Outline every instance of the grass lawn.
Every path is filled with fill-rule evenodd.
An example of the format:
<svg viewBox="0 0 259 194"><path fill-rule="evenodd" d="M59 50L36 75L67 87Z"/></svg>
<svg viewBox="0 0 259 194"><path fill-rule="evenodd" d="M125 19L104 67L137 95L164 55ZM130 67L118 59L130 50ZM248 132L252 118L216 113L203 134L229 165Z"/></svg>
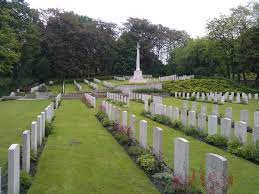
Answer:
<svg viewBox="0 0 259 194"><path fill-rule="evenodd" d="M63 85L61 84L55 84L53 85L49 85L47 86L49 91L52 92L52 93L58 95L56 94L62 93L62 89Z"/></svg>
<svg viewBox="0 0 259 194"><path fill-rule="evenodd" d="M253 127L254 125L254 112L257 110L259 110L259 106L258 101L254 100L249 100L249 104L248 105L240 104L229 103L227 102L223 105L218 105L219 109L219 113L223 116L225 116L225 109L228 107L232 107L232 115L233 119L231 120L239 121L240 119L240 110L245 109L247 109L249 112L249 126ZM167 105L170 105L175 106L179 108L182 108L183 106L183 100L171 97L169 98L163 98L163 103ZM213 112L212 111L214 104L210 103L206 103L207 105L207 115L208 115ZM200 111L202 102L196 102L197 106L197 110ZM186 101L189 102L189 109L191 109L192 103L194 101Z"/></svg>
<svg viewBox="0 0 259 194"><path fill-rule="evenodd" d="M140 115L144 108L144 105L136 102L130 101L130 108L122 108L128 111L128 119L131 113L136 115L136 120L137 140L139 136L139 121L143 119L148 121L148 144L152 147L153 132L153 128L157 126L163 128L163 156L165 161L169 166L173 167L174 140L175 138L180 137L187 139L190 143L190 169L196 169L197 172L201 168L205 169L205 153L215 153L227 158L228 162L229 175L232 175L234 178L234 185L230 188L229 193L236 194L241 194L245 193L250 194L256 193L259 189L259 166L243 159L237 157L213 146L207 144L185 135L181 132L173 129L161 124L155 122L151 120Z"/></svg>
<svg viewBox="0 0 259 194"><path fill-rule="evenodd" d="M115 80L104 80L111 83L115 86L129 84L129 80L121 80L123 81Z"/></svg>
<svg viewBox="0 0 259 194"><path fill-rule="evenodd" d="M78 83L82 86L82 91L87 92L92 91L92 89L88 84L81 82L82 83Z"/></svg>
<svg viewBox="0 0 259 194"><path fill-rule="evenodd" d="M37 173L32 186L29 191L30 194L55 193L55 194L90 193L151 193L158 193L158 192L143 171L139 169L124 151L123 149L101 125L94 115L94 109L87 108L81 101L72 100L70 101L63 101L61 107L56 113L56 119L54 123L56 127L54 133L48 139L40 160Z"/></svg>
<svg viewBox="0 0 259 194"><path fill-rule="evenodd" d="M14 143L22 143L22 132L31 128L31 122L35 120L38 114L51 102L46 100L29 100L25 101L17 100L10 101L0 101L0 137L1 141L0 142L0 163L2 167L7 160L7 151L9 146Z"/></svg>
<svg viewBox="0 0 259 194"><path fill-rule="evenodd" d="M65 83L65 93L77 93L76 87L75 87L74 83Z"/></svg>

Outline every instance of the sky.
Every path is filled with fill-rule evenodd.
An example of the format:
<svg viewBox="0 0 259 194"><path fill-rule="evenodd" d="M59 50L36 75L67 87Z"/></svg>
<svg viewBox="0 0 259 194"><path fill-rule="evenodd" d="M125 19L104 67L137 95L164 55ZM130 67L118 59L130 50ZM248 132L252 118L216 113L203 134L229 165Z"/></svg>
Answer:
<svg viewBox="0 0 259 194"><path fill-rule="evenodd" d="M200 37L206 34L206 22L210 19L217 17L221 14L229 14L229 9L241 5L246 5L250 0L25 0L29 3L31 8L56 8L63 9L67 11L73 11L78 14L87 16L96 19L100 19L109 22L113 22L119 24L119 25L125 22L128 17L135 17L148 19L150 21L155 24L161 24L170 28L178 30L184 30L194 38L196 37Z"/></svg>

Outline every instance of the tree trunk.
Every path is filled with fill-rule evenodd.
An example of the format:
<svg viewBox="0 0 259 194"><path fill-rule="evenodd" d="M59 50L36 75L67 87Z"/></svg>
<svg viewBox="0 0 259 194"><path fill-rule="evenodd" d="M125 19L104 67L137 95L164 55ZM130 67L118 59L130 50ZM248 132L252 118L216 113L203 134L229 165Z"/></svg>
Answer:
<svg viewBox="0 0 259 194"><path fill-rule="evenodd" d="M230 68L229 64L226 64L227 76L230 80Z"/></svg>
<svg viewBox="0 0 259 194"><path fill-rule="evenodd" d="M245 85L247 85L247 80L246 79L245 72L243 70L242 73Z"/></svg>

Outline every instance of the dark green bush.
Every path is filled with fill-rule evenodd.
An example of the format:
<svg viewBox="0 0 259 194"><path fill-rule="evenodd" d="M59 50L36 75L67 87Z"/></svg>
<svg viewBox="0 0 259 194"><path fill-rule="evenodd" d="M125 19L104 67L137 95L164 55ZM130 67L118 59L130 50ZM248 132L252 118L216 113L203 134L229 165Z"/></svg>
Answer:
<svg viewBox="0 0 259 194"><path fill-rule="evenodd" d="M256 141L256 146L255 157L255 161L259 162L259 140Z"/></svg>
<svg viewBox="0 0 259 194"><path fill-rule="evenodd" d="M251 144L247 144L237 149L238 150L236 155L237 155L247 160L253 160L255 159L256 149L255 145Z"/></svg>
<svg viewBox="0 0 259 194"><path fill-rule="evenodd" d="M96 114L96 115L99 120L103 120L106 116L105 112L103 111L98 111Z"/></svg>
<svg viewBox="0 0 259 194"><path fill-rule="evenodd" d="M217 135L209 135L203 139L206 141L206 142L212 145L218 146L222 146L226 147L228 142L227 138L224 137L220 135L216 134Z"/></svg>
<svg viewBox="0 0 259 194"><path fill-rule="evenodd" d="M158 162L154 157L154 156L149 153L147 154L141 155L138 159L138 161L137 161L140 167L148 174L154 174L157 170L158 172L159 166Z"/></svg>
<svg viewBox="0 0 259 194"><path fill-rule="evenodd" d="M195 128L191 127L187 127L183 129L183 132L186 133L184 134L188 136L197 137L198 136L198 132Z"/></svg>
<svg viewBox="0 0 259 194"><path fill-rule="evenodd" d="M102 125L105 127L111 126L112 124L110 120L109 121L108 117L104 117L102 121Z"/></svg>
<svg viewBox="0 0 259 194"><path fill-rule="evenodd" d="M54 127L53 123L46 122L45 125L45 135L48 136L53 133L54 129Z"/></svg>
<svg viewBox="0 0 259 194"><path fill-rule="evenodd" d="M23 171L22 170L20 174L20 178L21 188L22 188L26 190L29 189L32 183L32 178L27 172Z"/></svg>
<svg viewBox="0 0 259 194"><path fill-rule="evenodd" d="M147 151L142 148L139 146L131 146L130 148L129 146L128 153L130 156L136 156L134 157L139 156L147 152Z"/></svg>
<svg viewBox="0 0 259 194"><path fill-rule="evenodd" d="M156 114L155 117L155 121L159 122L159 123L167 125L171 125L171 119L169 117L162 115L160 115Z"/></svg>
<svg viewBox="0 0 259 194"><path fill-rule="evenodd" d="M210 79L199 79L183 80L168 82L163 83L163 89L170 91L172 93L177 92L175 91L182 92L190 92L188 93L195 92L212 92L210 91L225 92L229 91L238 92L255 93L259 91L257 91L248 87L245 87L238 84L231 80L225 79L219 78L221 79L212 78L208 78Z"/></svg>
<svg viewBox="0 0 259 194"><path fill-rule="evenodd" d="M117 134L116 133L114 137L121 145L125 145L128 144L129 140L129 139L126 135L118 133Z"/></svg>
<svg viewBox="0 0 259 194"><path fill-rule="evenodd" d="M172 182L173 178L173 177L172 173L164 172L160 173L156 173L153 175L152 176L153 178L163 180L161 181Z"/></svg>
<svg viewBox="0 0 259 194"><path fill-rule="evenodd" d="M193 96L188 99L191 101L195 101L197 99L195 98L197 97Z"/></svg>
<svg viewBox="0 0 259 194"><path fill-rule="evenodd" d="M177 121L172 122L171 126L169 126L178 130L182 129L183 127L182 123L181 122L176 120Z"/></svg>
<svg viewBox="0 0 259 194"><path fill-rule="evenodd" d="M241 148L242 144L239 140L238 138L233 138L232 140L227 143L227 151L233 154L237 154L239 148Z"/></svg>

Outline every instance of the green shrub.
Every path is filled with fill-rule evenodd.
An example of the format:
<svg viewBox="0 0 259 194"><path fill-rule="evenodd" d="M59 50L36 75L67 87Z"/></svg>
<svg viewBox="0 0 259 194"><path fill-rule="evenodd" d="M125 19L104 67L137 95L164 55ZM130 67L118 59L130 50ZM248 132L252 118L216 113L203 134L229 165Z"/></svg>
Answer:
<svg viewBox="0 0 259 194"><path fill-rule="evenodd" d="M141 155L138 159L138 161L137 161L140 167L148 174L153 174L159 169L159 165L157 160L154 157L154 156L149 153L147 154Z"/></svg>
<svg viewBox="0 0 259 194"><path fill-rule="evenodd" d="M96 114L96 115L99 120L103 120L106 116L105 112L103 111L98 111Z"/></svg>
<svg viewBox="0 0 259 194"><path fill-rule="evenodd" d="M238 92L255 93L259 91L257 91L248 87L246 87L242 86L235 82L231 80L221 78L219 79L213 78L210 78L206 79L199 79L183 80L168 82L163 83L163 89L170 91L172 93L177 92L175 91L182 92L190 92L188 93L195 92L205 92L205 93L213 91L221 92L225 92L229 91Z"/></svg>
<svg viewBox="0 0 259 194"><path fill-rule="evenodd" d="M198 136L203 139L205 139L208 135L208 133L204 131L198 130Z"/></svg>
<svg viewBox="0 0 259 194"><path fill-rule="evenodd" d="M195 101L196 99L196 97L194 96L192 96L188 99L191 101Z"/></svg>
<svg viewBox="0 0 259 194"><path fill-rule="evenodd" d="M129 139L126 135L118 133L116 134L114 135L116 136L114 136L117 141L122 145L124 145L128 144L129 140Z"/></svg>
<svg viewBox="0 0 259 194"><path fill-rule="evenodd" d="M217 135L209 135L203 139L206 141L206 142L212 145L218 146L222 146L226 147L228 142L227 138L224 137L220 135L216 134Z"/></svg>
<svg viewBox="0 0 259 194"><path fill-rule="evenodd" d="M232 140L227 143L227 150L228 152L233 154L237 154L238 150L242 145L242 144L239 140L238 138L234 137Z"/></svg>
<svg viewBox="0 0 259 194"><path fill-rule="evenodd" d="M183 132L186 133L184 134L188 136L197 137L198 136L198 132L195 128L191 127L187 127L183 129Z"/></svg>
<svg viewBox="0 0 259 194"><path fill-rule="evenodd" d="M151 99L150 97L148 100L148 105L150 105L153 101L152 97Z"/></svg>
<svg viewBox="0 0 259 194"><path fill-rule="evenodd" d="M107 118L109 117L104 117L102 121L102 125L105 127L108 127L112 125L111 121Z"/></svg>
<svg viewBox="0 0 259 194"><path fill-rule="evenodd" d="M164 172L160 173L156 173L153 175L152 176L153 178L168 182L172 182L173 178L173 177L172 173Z"/></svg>
<svg viewBox="0 0 259 194"><path fill-rule="evenodd" d="M256 146L255 157L255 161L259 162L259 140L256 141Z"/></svg>
<svg viewBox="0 0 259 194"><path fill-rule="evenodd" d="M30 161L34 163L36 163L38 159L36 153L33 151L31 151L30 154Z"/></svg>
<svg viewBox="0 0 259 194"><path fill-rule="evenodd" d="M139 156L147 152L147 151L142 148L139 146L131 146L130 148L129 146L128 153L130 156L136 156L134 157Z"/></svg>
<svg viewBox="0 0 259 194"><path fill-rule="evenodd" d="M238 151L236 155L237 155L247 160L253 160L255 159L256 149L255 145L251 144L247 144L243 146L239 148L238 147Z"/></svg>
<svg viewBox="0 0 259 194"><path fill-rule="evenodd" d="M159 122L159 123L167 125L171 125L171 119L169 117L162 115L160 115L156 114L155 117L155 121Z"/></svg>
<svg viewBox="0 0 259 194"><path fill-rule="evenodd" d="M20 174L20 178L21 188L22 188L26 190L28 190L30 187L32 183L32 178L27 172L23 171L22 170Z"/></svg>
<svg viewBox="0 0 259 194"><path fill-rule="evenodd" d="M54 127L53 123L46 122L45 125L45 135L48 136L53 133L54 129Z"/></svg>
<svg viewBox="0 0 259 194"><path fill-rule="evenodd" d="M183 128L183 126L181 122L176 120L177 121L174 121L171 125L171 127L179 130Z"/></svg>

